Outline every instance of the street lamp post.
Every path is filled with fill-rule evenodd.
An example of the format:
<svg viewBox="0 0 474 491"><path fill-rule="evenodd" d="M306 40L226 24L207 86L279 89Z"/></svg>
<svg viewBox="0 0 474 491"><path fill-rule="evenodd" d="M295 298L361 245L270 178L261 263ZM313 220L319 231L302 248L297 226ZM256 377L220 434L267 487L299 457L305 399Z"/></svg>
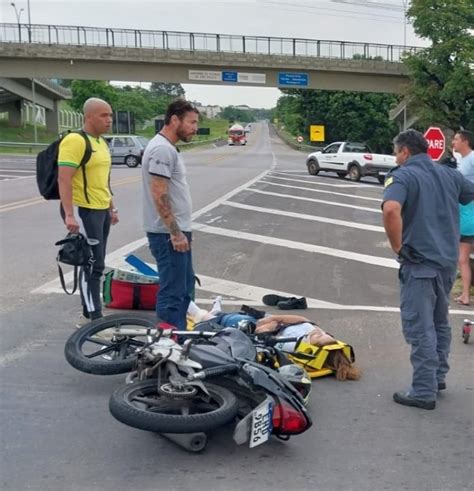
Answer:
<svg viewBox="0 0 474 491"><path fill-rule="evenodd" d="M406 39L407 33L407 21L406 17L407 13L407 8L409 0L402 0L403 5L404 25L404 47L406 48L407 43Z"/></svg>
<svg viewBox="0 0 474 491"><path fill-rule="evenodd" d="M25 9L21 8L18 10L15 4L16 3L11 2L11 4L10 4L13 8L15 12L17 20L18 26L19 40L21 43L21 21L20 23L21 18L21 14L24 10Z"/></svg>

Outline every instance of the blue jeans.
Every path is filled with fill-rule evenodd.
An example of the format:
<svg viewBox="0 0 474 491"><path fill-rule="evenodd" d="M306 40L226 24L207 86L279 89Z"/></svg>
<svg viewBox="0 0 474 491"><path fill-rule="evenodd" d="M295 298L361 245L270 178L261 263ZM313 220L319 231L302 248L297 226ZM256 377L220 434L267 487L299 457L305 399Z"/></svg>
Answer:
<svg viewBox="0 0 474 491"><path fill-rule="evenodd" d="M149 248L157 263L160 280L160 289L157 297L156 310L158 318L173 325L182 330L186 329L186 313L193 294L194 286L194 272L192 264L192 254L190 249L188 252L176 252L171 243L169 233L147 233L149 244ZM190 232L184 232L191 246L192 236Z"/></svg>
<svg viewBox="0 0 474 491"><path fill-rule="evenodd" d="M409 392L412 397L427 400L436 400L438 382L444 382L449 368L448 359L451 340L451 329L448 319L449 296L455 277L456 269L434 269L424 265L402 264L399 273L400 284L402 329L406 342L411 345L411 354L410 358L413 369L412 385Z"/></svg>

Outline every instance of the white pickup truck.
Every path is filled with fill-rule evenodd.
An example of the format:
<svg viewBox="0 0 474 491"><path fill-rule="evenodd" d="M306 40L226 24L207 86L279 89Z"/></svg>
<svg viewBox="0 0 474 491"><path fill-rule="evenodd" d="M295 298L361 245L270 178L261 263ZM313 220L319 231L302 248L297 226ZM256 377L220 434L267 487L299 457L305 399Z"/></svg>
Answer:
<svg viewBox="0 0 474 491"><path fill-rule="evenodd" d="M386 173L396 166L395 157L390 155L374 154L366 144L351 142L335 142L325 147L322 151L315 152L308 155L306 163L309 174L316 175L321 171L335 171L340 178L344 178L347 174L351 181L358 181L364 176L373 176L378 178L379 182L383 184Z"/></svg>

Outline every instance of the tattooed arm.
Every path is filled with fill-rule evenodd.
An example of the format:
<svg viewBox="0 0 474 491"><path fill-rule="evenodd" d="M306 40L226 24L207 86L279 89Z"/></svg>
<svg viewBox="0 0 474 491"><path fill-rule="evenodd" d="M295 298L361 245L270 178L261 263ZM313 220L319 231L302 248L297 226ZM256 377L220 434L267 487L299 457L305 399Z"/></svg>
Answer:
<svg viewBox="0 0 474 491"><path fill-rule="evenodd" d="M172 210L168 190L169 179L157 176L151 176L151 191L158 213L170 232L170 239L174 249L178 252L187 252L190 248L189 243L185 235L179 228Z"/></svg>

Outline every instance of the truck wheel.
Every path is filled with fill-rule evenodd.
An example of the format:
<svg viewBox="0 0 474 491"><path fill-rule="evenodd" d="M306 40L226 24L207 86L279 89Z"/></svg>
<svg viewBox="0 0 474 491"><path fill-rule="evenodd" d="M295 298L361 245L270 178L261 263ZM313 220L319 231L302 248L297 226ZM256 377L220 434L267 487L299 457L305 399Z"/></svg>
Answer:
<svg viewBox="0 0 474 491"><path fill-rule="evenodd" d="M344 179L346 177L346 173L344 172L337 172L337 176L342 179Z"/></svg>
<svg viewBox="0 0 474 491"><path fill-rule="evenodd" d="M317 161L313 159L312 159L308 161L307 165L308 171L310 175L316 175L319 173L320 169L319 165Z"/></svg>
<svg viewBox="0 0 474 491"><path fill-rule="evenodd" d="M356 182L360 181L362 174L360 169L358 165L357 164L353 164L349 167L348 171L349 177L351 181Z"/></svg>

